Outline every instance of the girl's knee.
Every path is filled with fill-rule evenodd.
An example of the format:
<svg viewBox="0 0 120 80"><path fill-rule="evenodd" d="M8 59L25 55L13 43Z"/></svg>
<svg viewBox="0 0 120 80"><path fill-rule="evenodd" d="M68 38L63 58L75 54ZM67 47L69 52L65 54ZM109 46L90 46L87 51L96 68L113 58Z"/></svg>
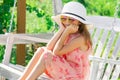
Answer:
<svg viewBox="0 0 120 80"><path fill-rule="evenodd" d="M44 55L44 59L45 58L51 59L53 56L51 51L45 51L43 55Z"/></svg>
<svg viewBox="0 0 120 80"><path fill-rule="evenodd" d="M35 54L39 54L42 55L40 54L44 52L44 49L41 47L39 47L35 53Z"/></svg>
<svg viewBox="0 0 120 80"><path fill-rule="evenodd" d="M46 49L47 48L41 47L40 48L39 47L35 53L36 56L39 56L43 58L44 59L48 58L49 59L53 57L51 56L53 56L51 51Z"/></svg>

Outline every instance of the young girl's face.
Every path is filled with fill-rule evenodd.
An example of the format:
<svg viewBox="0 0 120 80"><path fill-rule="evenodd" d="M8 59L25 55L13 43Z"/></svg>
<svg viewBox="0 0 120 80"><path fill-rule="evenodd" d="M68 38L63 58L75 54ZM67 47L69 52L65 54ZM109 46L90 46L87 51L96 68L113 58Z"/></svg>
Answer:
<svg viewBox="0 0 120 80"><path fill-rule="evenodd" d="M74 25L78 25L76 26L80 25L80 22L77 20L71 17L65 16L61 16L61 22L64 26L65 27L66 27L72 24Z"/></svg>

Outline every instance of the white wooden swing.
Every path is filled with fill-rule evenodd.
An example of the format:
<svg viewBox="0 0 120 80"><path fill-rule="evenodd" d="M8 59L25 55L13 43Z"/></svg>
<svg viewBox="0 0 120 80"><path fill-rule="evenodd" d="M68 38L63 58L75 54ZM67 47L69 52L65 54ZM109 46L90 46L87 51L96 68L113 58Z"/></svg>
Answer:
<svg viewBox="0 0 120 80"><path fill-rule="evenodd" d="M91 60L91 67L90 80L117 80L120 75L120 39L120 19L116 18L117 14L117 10L116 9L115 16L115 17L97 16L89 16L88 19L93 22L95 27L94 28L89 30L90 31L93 42L93 51L95 53L88 58ZM3 61L4 62L0 63L0 75L5 77L6 78L10 80L17 80L20 76L24 70L25 67L18 65L14 65L9 63L11 52L13 44L22 44L39 43L43 43L41 42L47 43L53 35L53 34L33 34L7 34L5 35L0 35L0 43L6 45L6 48ZM58 6L56 6L60 4L59 0L54 0L56 5L54 6L58 9L55 9L59 11ZM37 79L40 80L48 80L44 75ZM117 4L120 5L120 2ZM118 5L117 8L118 10ZM0 79L2 80L2 78Z"/></svg>

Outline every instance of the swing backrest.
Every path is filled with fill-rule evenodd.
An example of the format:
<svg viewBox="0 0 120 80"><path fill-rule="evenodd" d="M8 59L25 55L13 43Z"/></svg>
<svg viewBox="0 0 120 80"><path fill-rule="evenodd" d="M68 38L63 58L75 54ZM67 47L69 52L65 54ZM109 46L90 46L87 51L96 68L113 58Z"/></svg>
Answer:
<svg viewBox="0 0 120 80"><path fill-rule="evenodd" d="M120 64L120 46L119 48L120 42L120 24L116 27L115 27L112 25L113 21L114 18L98 16L96 16L93 18L90 17L90 19L95 19L91 21L93 21L95 25L94 29L91 29L93 30L89 32L91 32L91 36L93 41L93 56L91 56L89 57L91 61L91 67L90 80L117 80L120 74L120 68L119 70ZM118 24L120 21L120 19L117 19ZM115 28L117 28L117 32L116 30Z"/></svg>

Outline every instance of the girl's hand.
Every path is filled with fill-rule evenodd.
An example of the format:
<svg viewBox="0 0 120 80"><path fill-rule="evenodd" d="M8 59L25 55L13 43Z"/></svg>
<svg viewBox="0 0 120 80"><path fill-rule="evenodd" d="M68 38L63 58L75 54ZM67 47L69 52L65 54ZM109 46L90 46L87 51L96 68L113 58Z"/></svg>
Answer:
<svg viewBox="0 0 120 80"><path fill-rule="evenodd" d="M67 33L71 34L72 33L76 33L78 30L79 26L71 24L71 25L66 27L66 29L65 29Z"/></svg>
<svg viewBox="0 0 120 80"><path fill-rule="evenodd" d="M63 32L65 30L65 26L64 28L63 23L60 27L59 25L59 30Z"/></svg>

